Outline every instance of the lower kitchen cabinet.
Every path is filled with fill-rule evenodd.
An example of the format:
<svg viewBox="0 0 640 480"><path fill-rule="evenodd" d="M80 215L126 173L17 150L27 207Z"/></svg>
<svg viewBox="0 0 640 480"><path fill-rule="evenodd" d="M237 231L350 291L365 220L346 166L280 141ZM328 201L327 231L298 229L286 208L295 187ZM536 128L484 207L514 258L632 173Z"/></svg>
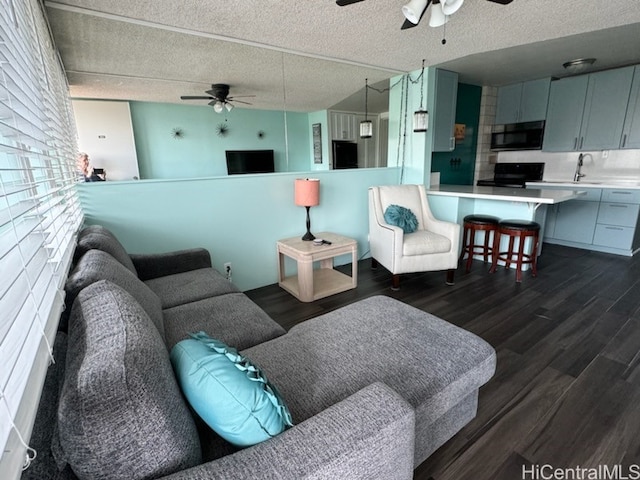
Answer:
<svg viewBox="0 0 640 480"><path fill-rule="evenodd" d="M545 242L615 254L630 256L640 248L640 234L635 234L638 230L638 219L640 212L640 190L635 189L589 188L582 187L586 193L577 199L550 206L547 213L547 219L543 238ZM568 189L568 187L554 187L546 185L542 187L528 187L526 188Z"/></svg>
<svg viewBox="0 0 640 480"><path fill-rule="evenodd" d="M555 228L551 238L573 242L591 244L593 240L598 212L599 203L595 202L572 200L556 205L556 211Z"/></svg>

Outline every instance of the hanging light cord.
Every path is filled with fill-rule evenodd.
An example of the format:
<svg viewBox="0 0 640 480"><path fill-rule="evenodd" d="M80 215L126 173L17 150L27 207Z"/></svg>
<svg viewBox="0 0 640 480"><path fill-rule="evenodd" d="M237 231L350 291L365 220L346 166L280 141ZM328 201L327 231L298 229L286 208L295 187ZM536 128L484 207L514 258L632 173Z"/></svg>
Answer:
<svg viewBox="0 0 640 480"><path fill-rule="evenodd" d="M367 121L368 115L368 91L369 87L368 84L368 80L366 77L365 82L365 121Z"/></svg>
<svg viewBox="0 0 640 480"><path fill-rule="evenodd" d="M422 70L420 76L421 81L420 88L420 109L422 112L423 108L423 101L424 87L423 89L424 83L424 67L425 61L423 58L422 63Z"/></svg>

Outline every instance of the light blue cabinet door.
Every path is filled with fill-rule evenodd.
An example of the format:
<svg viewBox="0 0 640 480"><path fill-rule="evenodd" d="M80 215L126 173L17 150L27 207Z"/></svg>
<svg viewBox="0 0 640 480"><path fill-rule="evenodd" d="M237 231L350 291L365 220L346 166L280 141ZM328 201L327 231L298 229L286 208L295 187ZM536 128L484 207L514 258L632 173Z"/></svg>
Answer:
<svg viewBox="0 0 640 480"><path fill-rule="evenodd" d="M546 78L522 83L522 92L518 122L528 122L546 120L550 86L550 78Z"/></svg>
<svg viewBox="0 0 640 480"><path fill-rule="evenodd" d="M578 145L584 109L584 105L588 84L588 75L566 78L551 82L544 137L542 151L574 151Z"/></svg>
<svg viewBox="0 0 640 480"><path fill-rule="evenodd" d="M523 86L522 82L511 85L507 85L499 88L498 92L496 108L496 114L494 123L498 125L517 123L520 109Z"/></svg>
<svg viewBox="0 0 640 480"><path fill-rule="evenodd" d="M578 150L602 150L619 148L622 134L632 81L634 66L616 69L590 74L580 139L578 143Z"/></svg>
<svg viewBox="0 0 640 480"><path fill-rule="evenodd" d="M555 226L553 234L553 238L568 241L587 244L592 244L595 230L599 206L599 202L568 201L557 205L557 210Z"/></svg>
<svg viewBox="0 0 640 480"><path fill-rule="evenodd" d="M635 71L628 105L626 115L621 144L621 148L640 148L640 65L635 67Z"/></svg>
<svg viewBox="0 0 640 480"><path fill-rule="evenodd" d="M457 97L458 77L458 73L437 69L435 85L436 93L434 120L434 131L433 152L446 152L451 151L455 148L454 129L456 106Z"/></svg>

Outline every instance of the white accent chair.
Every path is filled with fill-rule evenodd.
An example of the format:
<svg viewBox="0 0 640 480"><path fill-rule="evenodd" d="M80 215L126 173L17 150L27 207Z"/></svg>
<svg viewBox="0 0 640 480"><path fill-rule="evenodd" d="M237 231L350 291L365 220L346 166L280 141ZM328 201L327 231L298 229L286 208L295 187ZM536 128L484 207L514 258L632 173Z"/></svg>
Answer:
<svg viewBox="0 0 640 480"><path fill-rule="evenodd" d="M419 272L447 270L446 281L447 285L453 285L455 270L458 264L460 241L460 224L437 220L433 215L429 207L424 185L390 185L369 187L369 240L373 266L381 264L392 273L392 289L399 289L399 274ZM418 228L414 233L405 234L402 228L387 224L384 218L384 213L388 206L394 204L410 209L418 218Z"/></svg>

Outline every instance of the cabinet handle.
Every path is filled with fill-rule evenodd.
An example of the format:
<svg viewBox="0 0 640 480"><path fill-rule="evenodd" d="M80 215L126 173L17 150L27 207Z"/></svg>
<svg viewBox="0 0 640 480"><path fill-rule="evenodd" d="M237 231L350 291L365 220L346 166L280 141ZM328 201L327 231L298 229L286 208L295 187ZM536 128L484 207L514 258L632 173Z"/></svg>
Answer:
<svg viewBox="0 0 640 480"><path fill-rule="evenodd" d="M455 137L450 137L450 151L453 151L455 148Z"/></svg>
<svg viewBox="0 0 640 480"><path fill-rule="evenodd" d="M627 134L624 134L623 137L622 143L621 147L625 147L627 138Z"/></svg>
<svg viewBox="0 0 640 480"><path fill-rule="evenodd" d="M574 143L573 150L577 150L577 147L578 137L575 137L574 139Z"/></svg>
<svg viewBox="0 0 640 480"><path fill-rule="evenodd" d="M580 137L579 149L582 149L584 137Z"/></svg>
<svg viewBox="0 0 640 480"><path fill-rule="evenodd" d="M611 194L614 195L619 195L617 194L625 195L629 195L632 193L629 191L612 191Z"/></svg>
<svg viewBox="0 0 640 480"><path fill-rule="evenodd" d="M620 227L612 227L608 226L606 227L605 228L605 229L612 230L620 231L624 231L624 229Z"/></svg>
<svg viewBox="0 0 640 480"><path fill-rule="evenodd" d="M614 208L628 208L628 205L620 204L610 204L607 206Z"/></svg>

